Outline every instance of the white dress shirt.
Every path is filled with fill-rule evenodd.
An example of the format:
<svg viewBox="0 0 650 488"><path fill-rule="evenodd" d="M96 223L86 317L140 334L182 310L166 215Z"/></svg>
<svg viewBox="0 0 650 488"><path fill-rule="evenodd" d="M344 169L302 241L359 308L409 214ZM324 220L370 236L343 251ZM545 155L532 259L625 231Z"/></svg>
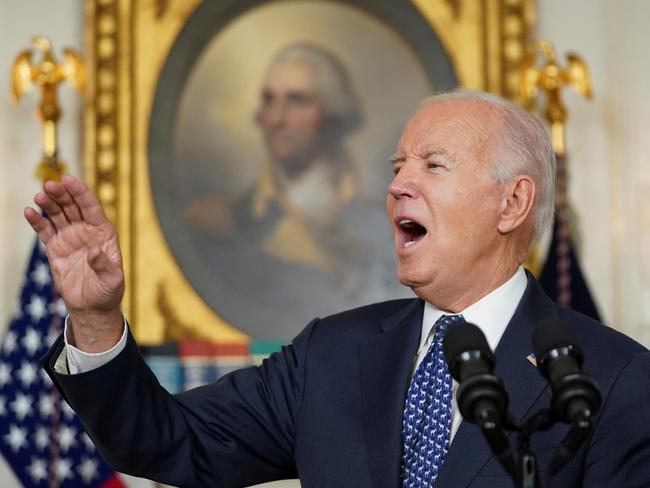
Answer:
<svg viewBox="0 0 650 488"><path fill-rule="evenodd" d="M71 374L78 374L96 369L107 363L114 358L126 347L127 337L127 329L125 320L122 336L119 341L112 347L106 351L98 353L89 353L82 351L69 343L68 338L68 316L65 320L64 331L64 339L67 364L67 371L60 371L58 367L59 361L55 367L56 372L63 372Z"/></svg>
<svg viewBox="0 0 650 488"><path fill-rule="evenodd" d="M451 315L462 314L465 320L478 326L483 332L491 349L495 349L507 325L511 319L524 293L527 283L527 279L524 269L520 266L512 277L505 283L464 310L455 314L440 310L429 303L425 303L422 325L420 345L415 358L413 373L416 370L426 355L434 336L433 326L442 315ZM456 403L456 393L458 385L454 380L453 385L452 422L450 437L450 443L457 431L462 419Z"/></svg>

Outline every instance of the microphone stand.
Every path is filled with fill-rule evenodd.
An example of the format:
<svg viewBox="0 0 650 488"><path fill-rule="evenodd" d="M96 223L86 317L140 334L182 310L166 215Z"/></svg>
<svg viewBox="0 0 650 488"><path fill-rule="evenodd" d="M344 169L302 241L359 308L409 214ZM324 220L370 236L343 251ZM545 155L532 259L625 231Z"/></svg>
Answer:
<svg viewBox="0 0 650 488"><path fill-rule="evenodd" d="M516 488L544 488L544 484L539 475L539 467L535 454L530 445L531 438L534 433L548 430L561 420L555 416L550 409L542 409L528 419L522 422L518 422L508 413L503 423L493 415L488 414L478 420L478 424L490 448L498 461L511 477ZM556 474L574 454L593 428L594 424L591 416L582 412L574 417L569 431L555 452L549 466L549 480ZM513 453L506 432L517 432L517 452Z"/></svg>
<svg viewBox="0 0 650 488"><path fill-rule="evenodd" d="M518 475L516 480L514 480L517 488L543 488L543 484L539 475L539 466L535 455L530 446L530 440L534 432L547 430L555 423L549 409L543 409L522 423L517 422L513 424L514 429L518 434L517 438L518 454Z"/></svg>

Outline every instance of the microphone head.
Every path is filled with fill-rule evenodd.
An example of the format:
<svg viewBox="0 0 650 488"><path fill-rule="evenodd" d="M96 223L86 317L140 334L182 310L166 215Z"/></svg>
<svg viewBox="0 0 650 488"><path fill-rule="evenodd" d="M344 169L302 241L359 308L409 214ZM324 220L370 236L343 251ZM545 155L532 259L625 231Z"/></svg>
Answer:
<svg viewBox="0 0 650 488"><path fill-rule="evenodd" d="M536 325L532 335L533 349L538 363L538 367L544 376L547 376L546 371L546 364L551 357L562 356L571 356L577 361L578 367L581 367L583 358L582 352L577 343L577 341L567 321L557 318L551 318L549 317L541 321Z"/></svg>
<svg viewBox="0 0 650 488"><path fill-rule="evenodd" d="M470 359L469 357L464 359L462 354L470 352L470 351L488 363L490 370L494 365L494 356L481 329L472 323L465 322L461 322L450 327L443 340L443 353L451 374L457 381L461 381L459 374L460 365Z"/></svg>
<svg viewBox="0 0 650 488"><path fill-rule="evenodd" d="M581 418L593 417L600 407L601 401L601 396L599 388L595 380L581 371L583 356L575 337L567 322L556 318L547 318L537 324L533 332L533 345L539 372L550 382L552 401L552 413L563 422L572 423Z"/></svg>

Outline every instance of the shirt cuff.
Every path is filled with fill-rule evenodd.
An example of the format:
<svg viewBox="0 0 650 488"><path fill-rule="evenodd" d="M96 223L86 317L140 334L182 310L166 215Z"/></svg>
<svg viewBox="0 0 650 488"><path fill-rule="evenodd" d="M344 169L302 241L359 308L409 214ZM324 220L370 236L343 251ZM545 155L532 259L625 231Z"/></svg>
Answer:
<svg viewBox="0 0 650 488"><path fill-rule="evenodd" d="M124 326L122 335L119 341L112 347L106 351L98 353L90 353L84 352L68 343L68 321L69 315L65 318L64 335L65 351L67 362L67 368L70 374L77 374L91 371L100 367L107 363L117 356L125 347L127 343L127 331L126 320L124 320Z"/></svg>

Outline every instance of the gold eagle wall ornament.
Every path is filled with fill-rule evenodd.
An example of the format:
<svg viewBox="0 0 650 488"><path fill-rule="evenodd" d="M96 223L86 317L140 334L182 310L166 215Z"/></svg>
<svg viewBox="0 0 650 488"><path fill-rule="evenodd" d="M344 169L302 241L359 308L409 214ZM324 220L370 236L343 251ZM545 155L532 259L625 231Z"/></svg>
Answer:
<svg viewBox="0 0 650 488"><path fill-rule="evenodd" d="M43 181L54 179L59 180L65 171L65 165L58 159L57 130L57 123L61 115L61 111L57 99L57 88L63 82L68 82L81 93L85 85L85 69L81 54L74 50L67 48L63 50L63 63L57 63L53 55L51 42L44 36L33 37L31 48L26 49L19 53L14 62L11 73L12 101L16 103L35 85L41 89L42 97L37 112L38 119L43 123L43 143L44 153L43 158L37 169L37 176Z"/></svg>
<svg viewBox="0 0 650 488"><path fill-rule="evenodd" d="M564 68L559 66L553 47L548 41L538 41L535 46L522 62L520 69L520 76L519 95L523 105L530 110L534 107L539 90L543 90L546 95L546 103L545 116L551 126L551 132L554 150L559 155L565 155L565 127L568 114L560 96L562 90L565 86L569 86L588 99L592 99L593 93L590 71L583 59L575 53L566 54L567 64ZM544 58L543 65L538 67L537 61L539 54Z"/></svg>

